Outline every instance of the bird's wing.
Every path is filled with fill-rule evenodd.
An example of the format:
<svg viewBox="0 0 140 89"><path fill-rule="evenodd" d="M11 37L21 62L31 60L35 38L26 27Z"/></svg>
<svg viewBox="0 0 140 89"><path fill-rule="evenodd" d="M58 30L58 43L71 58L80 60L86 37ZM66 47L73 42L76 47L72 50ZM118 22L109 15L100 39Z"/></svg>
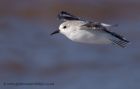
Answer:
<svg viewBox="0 0 140 89"><path fill-rule="evenodd" d="M106 32L106 33L111 35L112 36L116 38L117 39L112 39L114 38L110 39L108 40L110 40L114 43L122 47L126 47L124 46L130 41L127 40L122 36L114 32L108 30L106 26L102 25L102 23L96 22L89 22L81 26L86 27L86 29L87 29L95 31Z"/></svg>
<svg viewBox="0 0 140 89"><path fill-rule="evenodd" d="M103 30L107 28L106 27L100 23L98 22L94 22L88 21L90 22L84 22L86 23L81 26L81 27L92 30L101 31L105 31Z"/></svg>
<svg viewBox="0 0 140 89"><path fill-rule="evenodd" d="M63 11L61 11L58 15L58 19L63 21L72 20L80 20L80 18L73 15L67 12Z"/></svg>
<svg viewBox="0 0 140 89"><path fill-rule="evenodd" d="M111 25L109 24L96 22L90 21L86 21L86 24L84 26L90 27L99 28L101 29L101 27L107 28L116 27L119 25L117 24Z"/></svg>

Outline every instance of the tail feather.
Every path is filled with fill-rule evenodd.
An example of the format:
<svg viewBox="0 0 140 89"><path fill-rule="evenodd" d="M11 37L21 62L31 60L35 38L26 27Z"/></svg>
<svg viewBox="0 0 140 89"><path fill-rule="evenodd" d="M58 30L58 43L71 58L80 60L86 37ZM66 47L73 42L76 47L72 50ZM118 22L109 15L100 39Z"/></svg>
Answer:
<svg viewBox="0 0 140 89"><path fill-rule="evenodd" d="M128 42L129 44L129 41L125 40L118 39L114 40L111 40L113 43L118 45L119 46L124 48L124 46L125 48Z"/></svg>

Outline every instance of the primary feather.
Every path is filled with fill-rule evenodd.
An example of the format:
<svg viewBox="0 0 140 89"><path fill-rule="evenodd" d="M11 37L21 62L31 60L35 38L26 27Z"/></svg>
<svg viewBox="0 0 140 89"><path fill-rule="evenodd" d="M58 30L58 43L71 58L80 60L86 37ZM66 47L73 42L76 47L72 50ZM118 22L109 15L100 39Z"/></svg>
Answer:
<svg viewBox="0 0 140 89"><path fill-rule="evenodd" d="M58 15L58 19L63 21L72 20L80 20L78 17L71 14L67 12L63 11L61 11Z"/></svg>

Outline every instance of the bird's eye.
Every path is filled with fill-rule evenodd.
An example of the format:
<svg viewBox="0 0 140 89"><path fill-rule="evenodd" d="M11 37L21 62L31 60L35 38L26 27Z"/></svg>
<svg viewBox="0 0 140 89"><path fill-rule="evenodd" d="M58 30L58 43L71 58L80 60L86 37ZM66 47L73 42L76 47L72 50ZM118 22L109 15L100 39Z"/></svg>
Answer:
<svg viewBox="0 0 140 89"><path fill-rule="evenodd" d="M64 29L68 27L66 26L63 27Z"/></svg>

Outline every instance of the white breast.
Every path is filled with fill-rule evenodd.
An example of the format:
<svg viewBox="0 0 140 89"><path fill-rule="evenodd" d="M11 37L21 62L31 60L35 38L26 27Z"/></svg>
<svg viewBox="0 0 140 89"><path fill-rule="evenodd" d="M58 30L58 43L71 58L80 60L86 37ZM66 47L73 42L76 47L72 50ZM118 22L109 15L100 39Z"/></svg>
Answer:
<svg viewBox="0 0 140 89"><path fill-rule="evenodd" d="M108 40L109 36L107 34L99 32L90 32L86 30L77 30L73 32L72 32L66 36L73 41L84 43L90 43L93 44L91 43L96 44L107 44L111 43L109 39Z"/></svg>

